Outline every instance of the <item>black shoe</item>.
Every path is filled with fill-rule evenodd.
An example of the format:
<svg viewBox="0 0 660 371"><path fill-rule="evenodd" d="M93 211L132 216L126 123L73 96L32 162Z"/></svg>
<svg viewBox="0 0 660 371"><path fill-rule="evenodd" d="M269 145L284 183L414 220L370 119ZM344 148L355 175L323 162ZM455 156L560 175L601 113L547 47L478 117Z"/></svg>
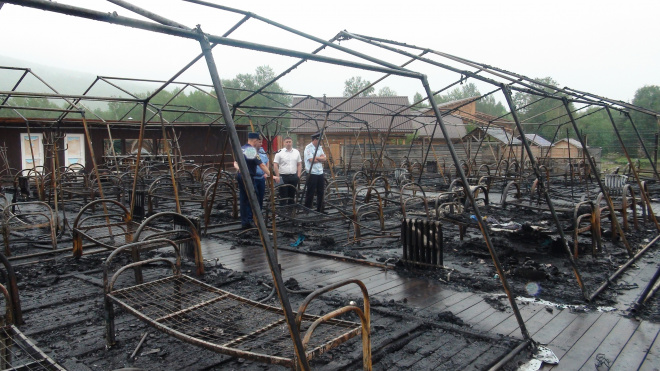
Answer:
<svg viewBox="0 0 660 371"><path fill-rule="evenodd" d="M250 224L242 224L241 229L244 230L252 229L254 227Z"/></svg>

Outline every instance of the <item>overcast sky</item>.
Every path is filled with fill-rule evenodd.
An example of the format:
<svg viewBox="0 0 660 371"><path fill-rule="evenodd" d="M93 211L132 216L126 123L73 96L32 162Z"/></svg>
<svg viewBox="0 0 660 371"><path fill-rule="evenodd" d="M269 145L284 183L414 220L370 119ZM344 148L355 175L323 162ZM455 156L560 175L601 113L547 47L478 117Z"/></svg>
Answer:
<svg viewBox="0 0 660 371"><path fill-rule="evenodd" d="M285 25L327 40L342 30L414 44L485 63L532 77L552 77L561 85L625 101L631 101L635 91L645 85L660 85L660 49L658 45L660 0L601 1L495 1L491 0L398 2L387 1L298 1L248 0L220 2L224 5L249 11ZM6 4L0 11L0 32L3 36L0 54L29 61L98 75L156 79L168 79L200 52L199 44L194 41ZM360 75L374 82L380 74L307 62L280 83L292 93L333 96L342 94L344 82L348 77ZM128 0L134 4L191 27L200 24L205 32L220 35L243 17L175 0ZM295 63L292 58L240 50L230 47L217 47L214 53L222 78L231 78L240 73L252 73L259 65L269 65L278 73ZM310 52L318 45L255 20L250 20L230 37ZM141 17L108 2L97 0L60 0L59 2L137 18ZM407 68L428 74L432 89L440 89L456 78L416 61ZM422 90L420 82L399 78L388 78L376 87L389 86L399 94L411 97ZM407 60L351 40L340 44L401 64ZM210 82L204 60L182 77L183 81ZM334 51L323 51L322 55L358 60Z"/></svg>

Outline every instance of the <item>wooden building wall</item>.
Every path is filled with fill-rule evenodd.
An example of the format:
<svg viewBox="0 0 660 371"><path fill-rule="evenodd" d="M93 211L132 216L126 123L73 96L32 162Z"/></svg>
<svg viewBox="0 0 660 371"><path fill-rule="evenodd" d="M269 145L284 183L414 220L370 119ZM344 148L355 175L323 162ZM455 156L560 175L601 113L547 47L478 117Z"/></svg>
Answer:
<svg viewBox="0 0 660 371"><path fill-rule="evenodd" d="M184 127L180 126L175 128L182 153L185 159L199 163L219 162L227 135L226 131L223 126L216 125L209 131L208 126L197 125ZM21 134L27 133L26 125L4 125L0 118L0 146L7 147L6 155L10 167L21 171L22 164L20 138ZM98 165L104 163L104 140L110 139L106 126L90 125L90 135L95 159ZM139 139L139 129L135 127L124 127L112 126L110 132L114 140L120 140L122 155L127 149L126 140ZM155 126L146 128L144 140L156 149L159 141L162 137L162 129ZM59 126L60 133L81 134L85 135L81 123L68 123ZM47 135L55 130L34 125L30 127L30 133ZM85 160L87 167L91 167L92 163L89 145L85 140ZM237 127L241 143L246 143L247 131L245 127ZM225 163L232 164L231 146L227 142ZM64 154L62 150L57 155L60 165L64 163ZM47 157L44 165L50 169L49 153L44 153ZM58 149L64 149L64 140L58 140ZM4 164L0 164L0 168L4 168Z"/></svg>

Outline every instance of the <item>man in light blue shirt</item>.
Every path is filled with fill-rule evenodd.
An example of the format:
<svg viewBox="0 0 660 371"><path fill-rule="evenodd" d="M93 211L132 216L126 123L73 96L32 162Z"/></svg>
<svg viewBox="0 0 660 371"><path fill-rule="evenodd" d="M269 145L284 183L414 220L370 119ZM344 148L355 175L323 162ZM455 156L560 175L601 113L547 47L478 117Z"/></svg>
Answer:
<svg viewBox="0 0 660 371"><path fill-rule="evenodd" d="M323 201L325 184L323 174L323 164L326 160L326 157L322 148L319 143L321 136L321 132L311 135L312 142L305 147L304 154L305 169L311 175L309 175L306 186L305 207L311 208L314 196L316 194L317 203L316 208L318 212L322 212L323 208Z"/></svg>
<svg viewBox="0 0 660 371"><path fill-rule="evenodd" d="M266 179L264 171L258 166L256 172L257 176L254 180L255 189L258 196L259 204L261 209L263 209L263 201L265 193L265 189ZM263 164L268 167L269 158L263 147L258 147L258 153L260 157Z"/></svg>

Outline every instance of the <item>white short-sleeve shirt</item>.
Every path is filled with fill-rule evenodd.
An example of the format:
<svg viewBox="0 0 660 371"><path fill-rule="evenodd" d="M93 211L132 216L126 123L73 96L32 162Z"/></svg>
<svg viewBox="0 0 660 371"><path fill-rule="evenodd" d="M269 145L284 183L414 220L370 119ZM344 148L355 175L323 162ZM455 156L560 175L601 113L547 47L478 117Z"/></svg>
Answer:
<svg viewBox="0 0 660 371"><path fill-rule="evenodd" d="M297 174L298 163L301 163L302 161L301 155L297 149L293 148L289 152L285 147L275 154L273 162L279 164L279 175L286 175Z"/></svg>

